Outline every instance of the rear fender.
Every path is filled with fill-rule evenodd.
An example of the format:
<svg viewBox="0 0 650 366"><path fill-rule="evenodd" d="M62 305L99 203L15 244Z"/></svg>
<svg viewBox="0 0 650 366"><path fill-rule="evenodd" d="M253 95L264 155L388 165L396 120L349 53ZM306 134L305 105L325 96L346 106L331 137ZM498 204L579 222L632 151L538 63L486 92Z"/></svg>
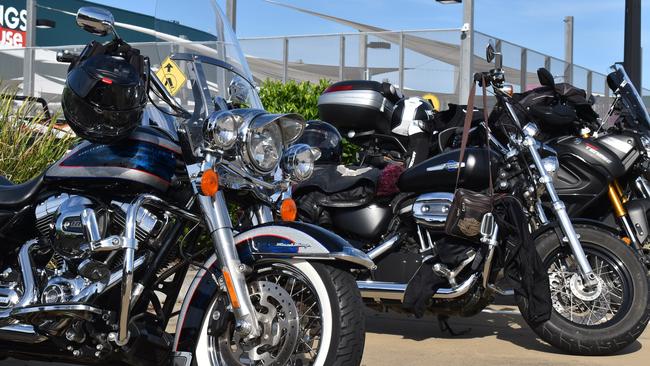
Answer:
<svg viewBox="0 0 650 366"><path fill-rule="evenodd" d="M236 235L235 240L241 262L253 267L257 261L277 259L300 259L310 261L335 262L341 265L352 268L374 268L374 262L363 252L354 248L345 240L339 236L317 226L309 224L293 222L260 225ZM209 308L219 289L212 276L208 274L205 269L201 269L194 278L185 297L177 323L174 342L174 351L179 352L193 352ZM216 256L212 255L204 264L203 268L208 268L218 276L220 272ZM225 308L225 304L220 303L221 307ZM220 313L225 315L225 310Z"/></svg>

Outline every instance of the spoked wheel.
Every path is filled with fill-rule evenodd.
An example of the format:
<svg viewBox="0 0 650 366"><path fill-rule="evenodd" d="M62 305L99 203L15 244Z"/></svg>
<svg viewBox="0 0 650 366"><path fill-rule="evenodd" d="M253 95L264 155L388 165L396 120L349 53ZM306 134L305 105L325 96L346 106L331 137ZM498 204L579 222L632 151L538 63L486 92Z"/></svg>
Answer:
<svg viewBox="0 0 650 366"><path fill-rule="evenodd" d="M587 247L585 251L587 257L597 278L598 284L592 288L587 288L583 285L578 266L572 255L565 250L558 250L551 259L550 263L545 263L548 270L552 301L555 311L570 322L586 326L596 326L614 321L617 315L624 314L630 307L631 294L630 277L626 269L621 267L621 263L606 253L602 253L592 247Z"/></svg>
<svg viewBox="0 0 650 366"><path fill-rule="evenodd" d="M353 278L349 273L327 266L300 261L270 263L257 267L247 279L250 294L262 331L261 337L246 339L238 333L232 320L221 334L209 334L210 319L205 320L199 345L204 344L209 357L196 356L198 366L234 365L287 365L296 366L319 365L358 365L363 351L365 332L361 298ZM197 354L201 351L197 346Z"/></svg>
<svg viewBox="0 0 650 366"><path fill-rule="evenodd" d="M616 237L605 231L589 226L575 226L581 243L598 281L596 286L590 287L585 286L579 273L578 266L568 245L563 245L553 230L536 239L537 250L549 275L549 279L553 309L550 320L543 323L529 324L541 339L569 353L584 355L601 355L610 354L623 348L635 341L645 328L650 317L649 286L645 268L637 258L634 252ZM527 305L524 298L517 298L523 314Z"/></svg>

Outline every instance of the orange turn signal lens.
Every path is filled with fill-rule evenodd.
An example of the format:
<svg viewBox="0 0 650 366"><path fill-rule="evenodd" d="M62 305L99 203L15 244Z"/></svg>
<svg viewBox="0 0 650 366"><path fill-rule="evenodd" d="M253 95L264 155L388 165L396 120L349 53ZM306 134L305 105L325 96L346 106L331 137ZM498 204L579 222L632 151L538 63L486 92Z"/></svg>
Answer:
<svg viewBox="0 0 650 366"><path fill-rule="evenodd" d="M515 86L506 84L506 85L503 86L501 90L509 96L512 97L514 94L514 87Z"/></svg>
<svg viewBox="0 0 650 366"><path fill-rule="evenodd" d="M236 291L235 291L233 283L232 278L229 272L224 268L222 274L223 272L223 276L227 291L228 291L229 297L231 301L231 305L236 309L240 308L240 304Z"/></svg>
<svg viewBox="0 0 650 366"><path fill-rule="evenodd" d="M206 196L214 196L218 192L219 184L219 177L217 173L212 169L208 169L202 175L200 184L201 192Z"/></svg>
<svg viewBox="0 0 650 366"><path fill-rule="evenodd" d="M288 198L283 200L281 204L280 210L280 214L283 221L295 221L297 216L297 207L295 202L292 198Z"/></svg>

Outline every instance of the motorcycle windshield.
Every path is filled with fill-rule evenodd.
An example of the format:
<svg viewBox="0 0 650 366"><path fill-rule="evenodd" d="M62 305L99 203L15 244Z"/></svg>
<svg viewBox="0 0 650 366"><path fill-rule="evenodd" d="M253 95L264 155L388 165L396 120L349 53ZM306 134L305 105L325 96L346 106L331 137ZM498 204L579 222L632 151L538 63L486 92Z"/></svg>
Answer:
<svg viewBox="0 0 650 366"><path fill-rule="evenodd" d="M155 4L154 26L155 30L154 35L156 40L145 53L150 57L153 70L169 92L181 106L192 114L190 121L184 121L186 129L193 147L197 147L201 143L203 122L213 110L228 108L263 108L248 65L230 24L215 0L188 0L181 2L169 0L157 0Z"/></svg>
<svg viewBox="0 0 650 366"><path fill-rule="evenodd" d="M615 93L617 90L625 107L634 118L636 122L647 130L650 130L650 116L644 103L637 89L632 82L621 64L616 64L611 67L615 70L608 76L610 87Z"/></svg>

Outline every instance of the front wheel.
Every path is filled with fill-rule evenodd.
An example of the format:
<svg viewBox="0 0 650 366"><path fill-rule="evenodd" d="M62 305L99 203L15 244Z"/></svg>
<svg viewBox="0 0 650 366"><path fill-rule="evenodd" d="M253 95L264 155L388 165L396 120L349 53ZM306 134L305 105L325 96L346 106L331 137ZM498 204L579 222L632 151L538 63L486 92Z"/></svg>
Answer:
<svg viewBox="0 0 650 366"><path fill-rule="evenodd" d="M354 279L350 273L324 264L293 260L259 264L247 279L250 295L263 331L260 337L247 341L234 331L232 319L221 334L212 334L215 304L223 300L223 294L219 294L213 301L209 315L204 321L195 352L196 366L238 365L356 366L360 364L365 340L365 323L362 300Z"/></svg>
<svg viewBox="0 0 650 366"><path fill-rule="evenodd" d="M589 226L575 226L586 255L598 279L598 284L595 289L586 289L582 284L581 277L578 273L578 266L569 247L561 243L554 229L536 239L537 250L549 275L553 311L549 320L539 324L529 324L539 337L554 346L568 353L580 355L604 355L611 354L628 346L639 337L647 325L650 315L649 286L645 268L636 257L634 252L616 237L605 231ZM518 297L519 308L524 313L527 306L524 298Z"/></svg>

